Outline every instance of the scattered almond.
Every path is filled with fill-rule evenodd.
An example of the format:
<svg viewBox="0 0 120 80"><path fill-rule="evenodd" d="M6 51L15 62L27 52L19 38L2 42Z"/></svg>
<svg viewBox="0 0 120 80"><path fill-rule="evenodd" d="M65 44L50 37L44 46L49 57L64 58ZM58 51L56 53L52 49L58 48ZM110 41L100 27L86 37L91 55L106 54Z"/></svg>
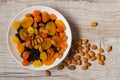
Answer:
<svg viewBox="0 0 120 80"><path fill-rule="evenodd" d="M81 60L77 60L77 64L80 65L82 64Z"/></svg>
<svg viewBox="0 0 120 80"><path fill-rule="evenodd" d="M71 60L69 58L67 61L68 66L70 63L71 65Z"/></svg>
<svg viewBox="0 0 120 80"><path fill-rule="evenodd" d="M85 65L87 66L91 66L91 63L90 62L86 62Z"/></svg>
<svg viewBox="0 0 120 80"><path fill-rule="evenodd" d="M97 47L98 46L94 45L89 46L94 50L98 49L97 48Z"/></svg>
<svg viewBox="0 0 120 80"><path fill-rule="evenodd" d="M84 52L80 50L79 52L80 56L84 56L86 54Z"/></svg>
<svg viewBox="0 0 120 80"><path fill-rule="evenodd" d="M69 68L67 69L71 70L75 70L77 68L73 65L67 67Z"/></svg>
<svg viewBox="0 0 120 80"><path fill-rule="evenodd" d="M90 49L89 48L85 48L84 51L86 54Z"/></svg>
<svg viewBox="0 0 120 80"><path fill-rule="evenodd" d="M90 25L91 27L95 27L99 24L96 22L91 22Z"/></svg>
<svg viewBox="0 0 120 80"><path fill-rule="evenodd" d="M63 65L59 65L58 67L57 65L57 70L61 70L65 67Z"/></svg>
<svg viewBox="0 0 120 80"><path fill-rule="evenodd" d="M74 60L80 60L80 56L78 55L74 57Z"/></svg>
<svg viewBox="0 0 120 80"><path fill-rule="evenodd" d="M66 61L65 61L63 61L62 64L64 67L69 65L67 63Z"/></svg>
<svg viewBox="0 0 120 80"><path fill-rule="evenodd" d="M90 43L85 43L87 44L84 44L85 49L86 48L90 47Z"/></svg>
<svg viewBox="0 0 120 80"><path fill-rule="evenodd" d="M82 44L86 44L88 41L88 39L83 39L82 42Z"/></svg>
<svg viewBox="0 0 120 80"><path fill-rule="evenodd" d="M45 72L46 76L51 76L51 72L47 70Z"/></svg>
<svg viewBox="0 0 120 80"><path fill-rule="evenodd" d="M71 60L72 64L76 65L77 63L77 61L73 59L72 58L72 62Z"/></svg>
<svg viewBox="0 0 120 80"><path fill-rule="evenodd" d="M84 63L88 62L88 59L85 57L83 57L82 60Z"/></svg>
<svg viewBox="0 0 120 80"><path fill-rule="evenodd" d="M91 50L89 50L88 54L90 54L90 56L94 57L95 56L95 52Z"/></svg>
<svg viewBox="0 0 120 80"><path fill-rule="evenodd" d="M103 65L104 65L104 62L100 60L98 60L98 64Z"/></svg>
<svg viewBox="0 0 120 80"><path fill-rule="evenodd" d="M83 43L82 42L81 40L78 40L78 44L79 46Z"/></svg>
<svg viewBox="0 0 120 80"><path fill-rule="evenodd" d="M96 57L91 57L90 59L91 61L95 61L96 59Z"/></svg>
<svg viewBox="0 0 120 80"><path fill-rule="evenodd" d="M103 55L101 55L101 61L105 62L103 61L105 61L105 56Z"/></svg>
<svg viewBox="0 0 120 80"><path fill-rule="evenodd" d="M98 48L98 52L100 53L103 53L104 51L104 49L100 48Z"/></svg>
<svg viewBox="0 0 120 80"><path fill-rule="evenodd" d="M112 46L110 45L111 46L107 46L106 51L109 52L112 50Z"/></svg>
<svg viewBox="0 0 120 80"><path fill-rule="evenodd" d="M86 56L89 60L91 58L90 54L86 54Z"/></svg>
<svg viewBox="0 0 120 80"><path fill-rule="evenodd" d="M88 66L84 65L82 66L81 67L82 70L87 70L88 68Z"/></svg>
<svg viewBox="0 0 120 80"><path fill-rule="evenodd" d="M97 53L96 56L97 59L100 60L101 60L101 54L99 53Z"/></svg>

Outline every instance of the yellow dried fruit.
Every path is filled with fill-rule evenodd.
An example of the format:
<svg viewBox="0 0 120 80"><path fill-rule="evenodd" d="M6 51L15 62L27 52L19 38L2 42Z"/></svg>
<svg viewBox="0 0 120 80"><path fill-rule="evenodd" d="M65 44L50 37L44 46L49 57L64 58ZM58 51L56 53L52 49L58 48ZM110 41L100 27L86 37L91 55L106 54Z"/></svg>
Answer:
<svg viewBox="0 0 120 80"><path fill-rule="evenodd" d="M29 34L34 34L34 32L35 32L33 27L30 26L30 28L29 26L27 30Z"/></svg>
<svg viewBox="0 0 120 80"><path fill-rule="evenodd" d="M12 36L12 42L16 44L20 42L18 37L16 36Z"/></svg>
<svg viewBox="0 0 120 80"><path fill-rule="evenodd" d="M111 46L107 46L106 51L109 52L112 50L112 46L110 45Z"/></svg>
<svg viewBox="0 0 120 80"><path fill-rule="evenodd" d="M50 18L49 14L45 11L43 12L42 13L42 20L44 23L48 22Z"/></svg>
<svg viewBox="0 0 120 80"><path fill-rule="evenodd" d="M33 18L31 17L26 17L22 20L21 24L23 28L27 28L33 24Z"/></svg>
<svg viewBox="0 0 120 80"><path fill-rule="evenodd" d="M48 34L53 36L53 34L54 36L56 32L56 28L54 23L52 22L48 22L45 27L48 31Z"/></svg>
<svg viewBox="0 0 120 80"><path fill-rule="evenodd" d="M47 59L47 55L46 52L41 52L40 55L40 59L42 60L46 60Z"/></svg>
<svg viewBox="0 0 120 80"><path fill-rule="evenodd" d="M42 64L40 60L36 60L34 61L33 61L32 65L36 68L40 67L41 65L42 67Z"/></svg>
<svg viewBox="0 0 120 80"><path fill-rule="evenodd" d="M20 22L18 21L17 21L12 24L12 28L17 30L20 26Z"/></svg>

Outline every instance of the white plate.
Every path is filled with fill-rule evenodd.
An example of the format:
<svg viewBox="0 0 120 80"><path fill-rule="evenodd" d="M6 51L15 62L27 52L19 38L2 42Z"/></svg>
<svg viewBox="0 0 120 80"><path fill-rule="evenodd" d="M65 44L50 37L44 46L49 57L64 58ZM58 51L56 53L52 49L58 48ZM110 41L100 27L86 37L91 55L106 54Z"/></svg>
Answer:
<svg viewBox="0 0 120 80"><path fill-rule="evenodd" d="M68 47L64 53L61 59L56 59L56 60L52 65L48 66L46 66L44 65L38 68L34 68L32 65L26 66L22 66L28 69L35 70L46 70L54 67L64 60L68 53L70 48L71 44L72 37L70 27L67 21L63 16L63 15L54 9L49 7L43 6L32 6L34 7L30 7L23 10L16 15L12 20L9 26L8 32L7 35L8 33L7 38L8 47L9 49L11 54L17 62L21 65L22 59L20 56L20 55L17 50L16 48L16 44L14 44L11 40L11 36L15 35L15 34L17 31L13 29L12 28L12 23L15 21L20 21L24 18L26 13L32 13L34 9L35 10L40 10L42 12L43 11L47 11L49 13L53 13L57 15L57 19L61 19L64 23L66 26L66 32L65 30L67 37L68 35L68 41L67 39Z"/></svg>

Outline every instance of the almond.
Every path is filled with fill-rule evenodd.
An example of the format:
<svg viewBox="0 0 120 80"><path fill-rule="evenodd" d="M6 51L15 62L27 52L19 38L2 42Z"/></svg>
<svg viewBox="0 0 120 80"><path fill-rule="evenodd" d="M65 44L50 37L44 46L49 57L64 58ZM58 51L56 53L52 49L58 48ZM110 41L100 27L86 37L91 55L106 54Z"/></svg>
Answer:
<svg viewBox="0 0 120 80"><path fill-rule="evenodd" d="M82 66L81 67L82 70L87 70L88 68L88 66L84 65Z"/></svg>
<svg viewBox="0 0 120 80"><path fill-rule="evenodd" d="M85 57L83 57L82 60L84 63L88 62L88 59Z"/></svg>
<svg viewBox="0 0 120 80"><path fill-rule="evenodd" d="M71 65L71 60L69 58L67 61L68 66L70 63Z"/></svg>
<svg viewBox="0 0 120 80"><path fill-rule="evenodd" d="M59 65L58 67L57 65L57 70L61 70L65 67L63 65Z"/></svg>
<svg viewBox="0 0 120 80"><path fill-rule="evenodd" d="M71 70L75 70L76 68L76 67L72 65L67 67L69 68L67 69Z"/></svg>
<svg viewBox="0 0 120 80"><path fill-rule="evenodd" d="M101 61L105 62L103 61L105 61L105 56L103 55L101 55Z"/></svg>
<svg viewBox="0 0 120 80"><path fill-rule="evenodd" d="M91 27L95 27L99 24L96 22L91 22L90 25Z"/></svg>
<svg viewBox="0 0 120 80"><path fill-rule="evenodd" d="M112 46L107 46L106 51L109 52L112 50Z"/></svg>
<svg viewBox="0 0 120 80"><path fill-rule="evenodd" d="M80 56L78 55L77 54L74 58L74 60L80 60Z"/></svg>
<svg viewBox="0 0 120 80"><path fill-rule="evenodd" d="M79 47L82 43L82 41L80 39L78 42Z"/></svg>
<svg viewBox="0 0 120 80"><path fill-rule="evenodd" d="M84 51L86 54L90 49L89 48L85 48Z"/></svg>
<svg viewBox="0 0 120 80"><path fill-rule="evenodd" d="M83 39L82 42L82 44L84 44L88 43L88 39Z"/></svg>
<svg viewBox="0 0 120 80"><path fill-rule="evenodd" d="M73 59L72 60L72 64L76 65L77 63L77 61Z"/></svg>
<svg viewBox="0 0 120 80"><path fill-rule="evenodd" d="M104 65L104 62L100 60L98 60L98 64L103 65Z"/></svg>
<svg viewBox="0 0 120 80"><path fill-rule="evenodd" d="M46 76L51 76L51 72L47 70L45 72Z"/></svg>
<svg viewBox="0 0 120 80"><path fill-rule="evenodd" d="M89 50L88 54L90 54L90 56L94 57L95 56L95 52L90 50Z"/></svg>
<svg viewBox="0 0 120 80"><path fill-rule="evenodd" d="M77 60L77 64L80 65L82 64L81 60Z"/></svg>
<svg viewBox="0 0 120 80"><path fill-rule="evenodd" d="M91 57L90 59L91 61L95 61L96 59L96 57Z"/></svg>
<svg viewBox="0 0 120 80"><path fill-rule="evenodd" d="M90 54L86 54L86 56L89 60L91 58Z"/></svg>
<svg viewBox="0 0 120 80"><path fill-rule="evenodd" d="M86 54L84 52L80 50L79 52L80 56L84 56Z"/></svg>
<svg viewBox="0 0 120 80"><path fill-rule="evenodd" d="M95 45L91 45L91 47L90 45L91 49L96 50L97 48L97 46Z"/></svg>
<svg viewBox="0 0 120 80"><path fill-rule="evenodd" d="M99 61L101 58L101 54L99 52L97 55L96 53L96 57Z"/></svg>
<svg viewBox="0 0 120 80"><path fill-rule="evenodd" d="M90 62L86 62L85 65L87 66L91 66L91 63Z"/></svg>
<svg viewBox="0 0 120 80"><path fill-rule="evenodd" d="M85 49L86 48L90 47L90 43L85 43L87 44L84 44Z"/></svg>
<svg viewBox="0 0 120 80"><path fill-rule="evenodd" d="M104 49L100 48L98 48L98 52L100 53L103 53L104 51Z"/></svg>
<svg viewBox="0 0 120 80"><path fill-rule="evenodd" d="M62 64L64 67L69 65L67 63L66 61L65 61L63 61Z"/></svg>
<svg viewBox="0 0 120 80"><path fill-rule="evenodd" d="M77 48L78 50L82 50L85 49L81 46L78 46Z"/></svg>

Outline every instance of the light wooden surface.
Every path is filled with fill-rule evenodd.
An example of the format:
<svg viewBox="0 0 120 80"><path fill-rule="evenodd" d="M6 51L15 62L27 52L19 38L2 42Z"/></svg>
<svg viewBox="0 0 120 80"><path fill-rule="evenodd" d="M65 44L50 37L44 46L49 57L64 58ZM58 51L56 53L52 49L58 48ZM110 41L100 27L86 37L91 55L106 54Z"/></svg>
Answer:
<svg viewBox="0 0 120 80"><path fill-rule="evenodd" d="M0 0L0 80L120 80L120 57L119 59L120 53L120 0ZM43 71L33 71L22 68L11 56L9 51L8 50L6 41L6 37L9 24L12 18L19 12L23 9L32 6L37 6L35 5L40 5L49 6L61 12L66 18L69 22L72 30L73 36L73 38L87 38L89 39L91 43L97 44L99 46L101 45L104 49L106 45L113 45L113 49L112 52L108 53L105 52L106 57L105 66L101 66L96 63L98 62L93 62L93 66L92 66L86 71L81 70L79 66L78 66L77 70L73 71L68 71L70 70L65 69L61 71L56 70L56 67L49 70L52 72L52 76L48 77L46 77ZM95 28L91 28L89 25L90 21L91 23L92 21L96 21L100 24ZM100 40L101 40L101 44L100 45Z"/></svg>

